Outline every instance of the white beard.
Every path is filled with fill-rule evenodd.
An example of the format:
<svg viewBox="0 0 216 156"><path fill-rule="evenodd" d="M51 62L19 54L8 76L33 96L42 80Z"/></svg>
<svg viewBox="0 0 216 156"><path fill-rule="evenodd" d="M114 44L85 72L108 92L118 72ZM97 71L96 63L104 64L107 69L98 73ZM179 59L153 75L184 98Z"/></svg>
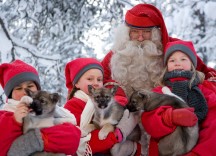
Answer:
<svg viewBox="0 0 216 156"><path fill-rule="evenodd" d="M111 64L112 78L116 81L121 85L122 85L125 90L128 97L130 96L134 89L136 90L140 89L144 89L151 90L154 86L156 82L158 82L159 78L161 75L163 67L163 56L161 43L156 40L161 40L159 34L153 35L154 41L146 40L142 42L133 41L129 41L129 36L122 36L125 34L129 34L127 29L121 29L121 35L120 35L122 39L119 38L117 42L113 48L113 55L111 59ZM160 43L157 46L156 43Z"/></svg>

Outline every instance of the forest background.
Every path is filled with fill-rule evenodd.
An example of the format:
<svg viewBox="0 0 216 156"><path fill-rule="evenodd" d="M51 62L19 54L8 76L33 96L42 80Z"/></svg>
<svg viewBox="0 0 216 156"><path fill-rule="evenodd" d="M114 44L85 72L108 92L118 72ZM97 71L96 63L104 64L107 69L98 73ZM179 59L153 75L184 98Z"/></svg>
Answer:
<svg viewBox="0 0 216 156"><path fill-rule="evenodd" d="M78 57L94 57L100 60L108 53L112 46L115 33L115 29L120 23L124 22L124 16L127 10L140 3L147 3L155 5L162 13L170 36L186 40L192 40L199 55L208 66L215 68L216 58L216 18L215 14L216 8L216 4L215 0L192 0L188 1L184 0L0 0L0 63L10 62L16 59L20 59L36 67L39 72L42 88L51 92L59 92L62 96L60 104L64 104L67 94L65 83L64 68L66 63ZM2 89L0 89L0 105L3 104L6 98Z"/></svg>

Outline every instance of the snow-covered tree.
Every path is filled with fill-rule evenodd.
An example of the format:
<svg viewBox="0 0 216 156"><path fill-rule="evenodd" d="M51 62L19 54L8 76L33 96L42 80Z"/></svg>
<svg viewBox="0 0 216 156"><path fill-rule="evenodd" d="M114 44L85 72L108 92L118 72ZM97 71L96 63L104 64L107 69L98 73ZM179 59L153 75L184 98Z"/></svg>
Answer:
<svg viewBox="0 0 216 156"><path fill-rule="evenodd" d="M16 59L20 59L32 65L38 69L40 75L42 88L54 92L59 92L62 96L62 104L64 103L67 92L65 85L64 68L66 63L75 58L80 57L94 57L101 59L109 50L113 42L113 31L117 25L124 21L124 15L127 9L130 9L133 5L146 2L154 5L162 12L166 22L169 34L172 36L186 40L192 40L199 54L206 63L215 62L216 60L215 50L216 46L215 40L216 36L216 17L213 12L216 8L216 2L213 0L193 0L189 1L179 0L156 0L76 0L54 0L50 1L46 0L2 0L0 3L0 62L10 62ZM2 89L0 92L0 105L4 98Z"/></svg>

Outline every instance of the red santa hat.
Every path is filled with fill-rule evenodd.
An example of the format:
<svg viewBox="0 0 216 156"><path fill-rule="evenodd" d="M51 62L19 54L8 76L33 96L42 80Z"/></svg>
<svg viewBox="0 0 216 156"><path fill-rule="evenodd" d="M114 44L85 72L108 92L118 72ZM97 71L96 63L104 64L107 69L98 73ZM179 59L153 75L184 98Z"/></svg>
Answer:
<svg viewBox="0 0 216 156"><path fill-rule="evenodd" d="M191 60L195 68L197 67L197 55L192 42L191 41L187 41L177 40L179 41L169 42L168 42L165 48L164 63L167 64L167 61L169 57L170 57L172 53L176 51L180 51L186 54Z"/></svg>
<svg viewBox="0 0 216 156"><path fill-rule="evenodd" d="M155 6L148 4L139 4L135 6L132 9L128 10L125 16L125 23L130 27L137 28L141 28L158 27L161 29L162 37L162 41L164 48L169 39L165 23L163 17L161 13Z"/></svg>
<svg viewBox="0 0 216 156"><path fill-rule="evenodd" d="M71 91L73 87L78 81L81 76L87 71L91 69L98 69L102 71L102 73L104 72L101 63L97 60L93 58L78 58L74 60L73 60L66 64L65 71L66 83L66 87L67 87L69 92Z"/></svg>
<svg viewBox="0 0 216 156"><path fill-rule="evenodd" d="M26 81L33 81L36 85L39 90L41 89L40 84L40 82L37 70L33 67L20 60L16 60L10 63L4 63L0 65L0 83L7 97L10 98L12 90L17 86L22 83Z"/></svg>

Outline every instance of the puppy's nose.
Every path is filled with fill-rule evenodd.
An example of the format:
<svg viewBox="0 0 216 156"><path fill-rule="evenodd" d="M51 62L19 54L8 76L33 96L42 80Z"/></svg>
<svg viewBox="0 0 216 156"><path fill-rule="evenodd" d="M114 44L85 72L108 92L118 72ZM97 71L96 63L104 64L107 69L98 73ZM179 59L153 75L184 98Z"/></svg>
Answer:
<svg viewBox="0 0 216 156"><path fill-rule="evenodd" d="M108 106L106 105L108 104L102 103L100 105L99 103L99 108L104 109Z"/></svg>
<svg viewBox="0 0 216 156"><path fill-rule="evenodd" d="M128 104L127 106L126 104L126 108L131 112L135 112L138 111L136 107L136 106Z"/></svg>
<svg viewBox="0 0 216 156"><path fill-rule="evenodd" d="M42 108L42 104L41 103L39 100L35 100L31 103L33 104L30 104L30 108L34 111L36 115L41 115L43 110Z"/></svg>

